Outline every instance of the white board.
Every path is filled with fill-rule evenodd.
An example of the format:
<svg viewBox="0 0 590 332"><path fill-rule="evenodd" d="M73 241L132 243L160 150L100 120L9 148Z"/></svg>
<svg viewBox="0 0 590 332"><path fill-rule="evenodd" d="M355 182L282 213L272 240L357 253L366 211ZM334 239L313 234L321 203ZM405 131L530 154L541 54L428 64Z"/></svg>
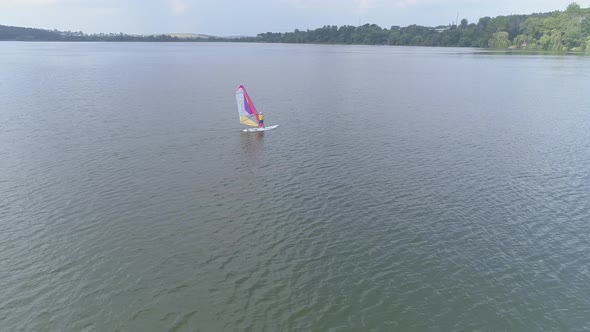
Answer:
<svg viewBox="0 0 590 332"><path fill-rule="evenodd" d="M278 125L274 125L272 126L267 126L264 128L260 127L256 128L248 128L243 130L243 132L257 132L266 131L274 129L278 127Z"/></svg>

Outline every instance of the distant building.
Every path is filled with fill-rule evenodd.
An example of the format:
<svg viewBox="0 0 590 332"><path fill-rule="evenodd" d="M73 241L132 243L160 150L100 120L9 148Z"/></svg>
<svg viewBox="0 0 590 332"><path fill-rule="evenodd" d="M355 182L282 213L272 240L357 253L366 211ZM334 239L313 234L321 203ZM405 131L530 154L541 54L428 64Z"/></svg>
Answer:
<svg viewBox="0 0 590 332"><path fill-rule="evenodd" d="M437 32L439 32L439 33L450 29L450 26L438 26L430 29Z"/></svg>

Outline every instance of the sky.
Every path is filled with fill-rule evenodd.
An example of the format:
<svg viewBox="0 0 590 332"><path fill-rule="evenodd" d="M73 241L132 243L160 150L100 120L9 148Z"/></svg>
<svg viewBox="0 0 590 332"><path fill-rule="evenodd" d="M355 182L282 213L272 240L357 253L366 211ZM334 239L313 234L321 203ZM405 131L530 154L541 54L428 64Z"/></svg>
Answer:
<svg viewBox="0 0 590 332"><path fill-rule="evenodd" d="M0 25L7 25L99 33L121 32L133 34L182 33L197 33L221 36L252 36L262 32L282 32L317 28L326 25L354 25L374 23L386 28L393 25L406 26L412 24L432 26L449 24L455 21L458 13L460 19L465 18L476 24L479 17L564 10L573 0L0 0ZM590 7L590 0L578 0L577 3L584 7Z"/></svg>

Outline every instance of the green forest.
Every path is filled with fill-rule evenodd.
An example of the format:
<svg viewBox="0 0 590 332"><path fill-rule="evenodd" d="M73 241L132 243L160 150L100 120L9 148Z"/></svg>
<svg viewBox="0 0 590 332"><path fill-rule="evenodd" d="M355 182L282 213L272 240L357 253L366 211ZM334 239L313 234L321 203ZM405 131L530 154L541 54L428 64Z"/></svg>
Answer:
<svg viewBox="0 0 590 332"><path fill-rule="evenodd" d="M406 27L392 26L388 28L382 28L374 24L367 24L360 26L326 26L313 30L288 32L284 33L270 32L259 34L255 37L229 38L216 37L202 38L185 38L163 34L159 35L97 34L86 34L82 32L76 32L13 27L0 25L0 40L45 41L130 41L159 42L243 42L290 43L347 44L382 45L464 47L503 49L511 48L538 51L564 52L569 51L590 53L590 8L581 8L577 3L572 3L563 11L525 15L514 15L480 18L477 23L469 23L465 18L456 24L444 26L431 27L412 25Z"/></svg>
<svg viewBox="0 0 590 332"><path fill-rule="evenodd" d="M405 27L393 26L388 29L380 27L374 24L367 24L358 27L352 26L325 26L319 29L303 31L296 30L288 33L263 33L252 39L255 41L273 43L315 43L338 44L395 45L420 46L470 47L502 49L511 48L520 48L530 50L555 51L586 51L590 53L590 8L581 8L577 3L571 3L566 10L539 14L499 16L494 18L486 17L480 18L477 24L469 23L465 18L458 24L446 26L430 27L412 25Z"/></svg>

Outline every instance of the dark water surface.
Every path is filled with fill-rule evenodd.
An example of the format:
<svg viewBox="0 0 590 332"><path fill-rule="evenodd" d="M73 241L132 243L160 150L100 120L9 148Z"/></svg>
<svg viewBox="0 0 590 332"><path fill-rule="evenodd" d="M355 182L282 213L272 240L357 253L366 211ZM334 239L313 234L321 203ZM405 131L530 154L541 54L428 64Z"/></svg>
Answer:
<svg viewBox="0 0 590 332"><path fill-rule="evenodd" d="M589 330L590 324L590 58L575 56L496 55L464 49L242 44L56 43L1 43L0 50L0 326L2 331L209 331L512 330ZM261 134L241 134L233 92L243 82L258 108L265 111L267 124L280 124L279 129Z"/></svg>

